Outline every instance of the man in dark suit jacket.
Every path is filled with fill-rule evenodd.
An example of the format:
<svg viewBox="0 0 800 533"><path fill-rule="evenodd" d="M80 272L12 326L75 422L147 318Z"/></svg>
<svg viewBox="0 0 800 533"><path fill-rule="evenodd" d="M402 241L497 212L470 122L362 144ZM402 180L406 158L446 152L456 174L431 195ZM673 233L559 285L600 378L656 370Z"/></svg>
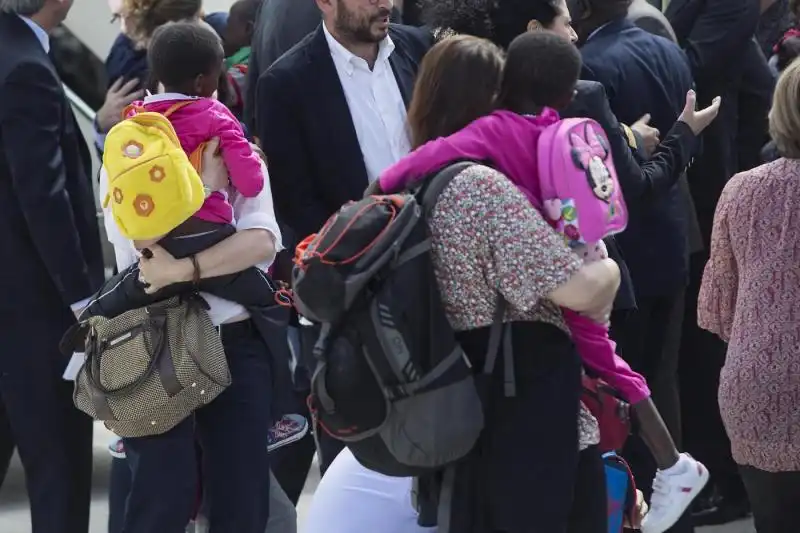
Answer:
<svg viewBox="0 0 800 533"><path fill-rule="evenodd" d="M263 0L259 12L253 34L249 64L247 91L245 98L245 122L250 131L254 131L256 99L256 88L258 79L276 60L319 26L321 19L320 12L315 0ZM400 12L394 8L392 16L392 22L400 22Z"/></svg>
<svg viewBox="0 0 800 533"><path fill-rule="evenodd" d="M361 197L369 182L381 169L375 167L376 151L379 160L386 161L401 157L408 148L405 126L405 109L412 95L414 80L420 61L432 44L432 34L422 29L387 24L394 3L390 0L315 0L323 13L323 24L275 62L258 80L256 103L256 131L269 161L270 175L276 210L284 231L284 242L299 239L319 230L329 216L345 203ZM284 457L278 458L275 474L291 498L298 496L307 470L290 447ZM321 468L323 472L341 449L341 444L320 434ZM314 328L301 328L305 347L313 344ZM374 115L374 107L381 109L381 116ZM306 367L313 368L313 361L306 360ZM309 354L310 350L301 348L302 353ZM374 75L380 79L364 80Z"/></svg>
<svg viewBox="0 0 800 533"><path fill-rule="evenodd" d="M98 289L104 276L95 205L90 178L90 156L49 55L49 32L64 20L71 3L58 0L0 0L0 109L0 240L4 247L4 272L0 279L0 398L26 473L34 533L86 533L88 529L92 463L92 421L71 404L72 383L61 379L68 361L57 348L62 335L74 321L85 300Z"/></svg>
<svg viewBox="0 0 800 533"><path fill-rule="evenodd" d="M713 218L718 199L725 184L737 169L737 146L741 93L747 62L743 60L756 45L752 39L759 20L760 4L759 0L671 0L664 11L674 29L679 43L686 50L696 83L699 103L706 104L716 95L723 96L719 117L703 134L703 150L689 170L689 182L696 208L706 251L691 256L690 281L687 291L681 349L681 397L684 407L685 449L706 464L723 499L715 514L704 518L703 523L709 521L719 523L738 517L747 512L746 496L730 452L730 443L721 420L716 396L720 370L724 362L727 347L717 336L698 328L696 314L698 293L708 253Z"/></svg>
<svg viewBox="0 0 800 533"><path fill-rule="evenodd" d="M279 219L301 238L320 229L329 216L345 203L361 196L369 183L364 158L348 104L323 28L319 26L315 32L308 36L270 68L258 82L258 99L256 128L269 162L272 189ZM392 25L386 31L395 48L389 59L396 83L407 107L412 95L415 74L422 58L432 43L432 35L423 29ZM368 0L351 0L368 4ZM316 0L320 4L332 0ZM391 0L380 2L391 5Z"/></svg>

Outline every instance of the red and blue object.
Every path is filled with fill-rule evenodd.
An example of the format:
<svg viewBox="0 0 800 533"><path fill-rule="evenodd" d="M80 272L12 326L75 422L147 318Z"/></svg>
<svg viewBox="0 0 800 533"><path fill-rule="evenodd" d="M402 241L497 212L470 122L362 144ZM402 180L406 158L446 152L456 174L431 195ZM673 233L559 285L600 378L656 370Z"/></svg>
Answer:
<svg viewBox="0 0 800 533"><path fill-rule="evenodd" d="M614 452L607 452L603 457L605 468L608 504L608 533L622 533L626 517L631 517L636 507L636 486L628 464Z"/></svg>

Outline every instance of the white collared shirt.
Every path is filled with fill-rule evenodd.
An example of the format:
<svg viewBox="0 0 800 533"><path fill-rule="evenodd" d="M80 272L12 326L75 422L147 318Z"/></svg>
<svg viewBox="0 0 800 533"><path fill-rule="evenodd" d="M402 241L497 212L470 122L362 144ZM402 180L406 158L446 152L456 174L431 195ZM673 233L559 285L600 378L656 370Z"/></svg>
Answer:
<svg viewBox="0 0 800 533"><path fill-rule="evenodd" d="M35 22L29 18L19 15L17 16L30 27L39 41L46 53L49 53L50 49L50 43L49 36L45 30Z"/></svg>
<svg viewBox="0 0 800 533"><path fill-rule="evenodd" d="M276 252L282 250L281 234L275 216L269 178L266 166L262 163L262 171L265 177L263 189L257 197L245 198L234 189L227 191L236 218L233 222L238 232L248 229L265 229L274 236ZM111 213L110 206L105 206L104 211L104 222L108 241L113 245L118 269L122 271L139 260L140 255L132 242L121 234ZM236 303L205 293L201 293L210 306L209 315L214 324L218 325L247 314L244 307ZM100 172L99 197L104 199L108 190L108 177L104 166ZM270 267L271 262L255 265L265 271ZM133 275L139 275L137 268ZM109 292L115 290L111 287Z"/></svg>
<svg viewBox="0 0 800 533"><path fill-rule="evenodd" d="M378 56L373 69L370 69L368 63L348 50L333 37L323 22L323 30L345 95L361 149L368 176L370 182L375 181L384 170L398 161L410 151L410 145L406 123L406 107L392 69L389 59L394 50L394 44L389 36L380 42Z"/></svg>

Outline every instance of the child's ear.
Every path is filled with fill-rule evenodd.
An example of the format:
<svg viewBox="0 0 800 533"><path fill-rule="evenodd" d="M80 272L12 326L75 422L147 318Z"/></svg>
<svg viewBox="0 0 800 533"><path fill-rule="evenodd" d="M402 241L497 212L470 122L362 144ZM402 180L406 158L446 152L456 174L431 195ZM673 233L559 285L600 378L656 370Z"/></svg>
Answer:
<svg viewBox="0 0 800 533"><path fill-rule="evenodd" d="M199 74L194 80L193 85L195 94L202 94L205 88L206 76L203 74Z"/></svg>

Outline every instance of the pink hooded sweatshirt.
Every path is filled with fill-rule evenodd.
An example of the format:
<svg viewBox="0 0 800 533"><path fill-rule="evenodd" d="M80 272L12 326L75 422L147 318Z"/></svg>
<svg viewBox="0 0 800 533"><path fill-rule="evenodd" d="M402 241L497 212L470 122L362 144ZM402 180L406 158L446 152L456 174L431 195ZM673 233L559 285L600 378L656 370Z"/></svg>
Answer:
<svg viewBox="0 0 800 533"><path fill-rule="evenodd" d="M499 110L478 119L453 135L428 142L385 171L379 178L382 191L386 193L399 192L451 163L463 160L481 161L498 170L516 185L538 211L542 211L543 202L538 172L537 147L539 138L544 129L559 121L558 112L545 107L538 116L526 116L503 110ZM608 327L568 309L563 309L565 321L585 365L622 394L628 402L634 404L649 397L650 391L643 376L633 371L627 363L616 354L616 344L609 338Z"/></svg>
<svg viewBox="0 0 800 533"><path fill-rule="evenodd" d="M228 171L231 184L239 193L246 197L256 197L264 188L264 178L261 159L252 149L244 134L240 123L223 103L211 98L195 98L187 105L176 110L168 117L176 131L182 147L187 154L191 154L203 143L217 137L220 141L220 152ZM224 193L219 191L210 195L195 216L206 221L230 224L233 219L233 210ZM141 107L151 112L164 113L175 104L185 101L176 99L138 102L133 107Z"/></svg>

